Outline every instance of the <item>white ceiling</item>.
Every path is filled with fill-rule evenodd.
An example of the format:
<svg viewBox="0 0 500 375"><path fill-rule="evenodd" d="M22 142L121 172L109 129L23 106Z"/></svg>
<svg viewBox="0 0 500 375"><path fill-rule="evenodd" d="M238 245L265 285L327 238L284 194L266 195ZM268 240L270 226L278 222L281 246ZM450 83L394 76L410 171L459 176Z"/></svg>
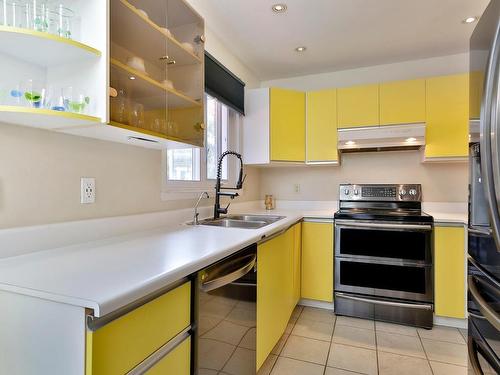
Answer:
<svg viewBox="0 0 500 375"><path fill-rule="evenodd" d="M338 70L453 54L467 51L469 37L475 24L467 25L460 22L467 17L480 15L490 0L275 0L204 0L203 4L206 13L210 14L208 27L262 80L287 77ZM288 9L285 14L273 13L270 6L279 2L287 3ZM307 46L307 51L301 54L294 51L296 46Z"/></svg>

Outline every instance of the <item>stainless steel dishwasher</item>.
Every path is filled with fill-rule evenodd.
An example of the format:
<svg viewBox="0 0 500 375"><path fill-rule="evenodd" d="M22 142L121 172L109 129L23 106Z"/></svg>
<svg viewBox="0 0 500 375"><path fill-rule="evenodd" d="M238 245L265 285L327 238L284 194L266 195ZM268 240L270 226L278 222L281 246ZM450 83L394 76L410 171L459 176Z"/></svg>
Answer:
<svg viewBox="0 0 500 375"><path fill-rule="evenodd" d="M198 273L197 282L198 286L195 296L196 341L195 346L195 374L199 374L203 370L221 371L225 373L243 375L256 373L256 330L257 246L254 244L212 265Z"/></svg>

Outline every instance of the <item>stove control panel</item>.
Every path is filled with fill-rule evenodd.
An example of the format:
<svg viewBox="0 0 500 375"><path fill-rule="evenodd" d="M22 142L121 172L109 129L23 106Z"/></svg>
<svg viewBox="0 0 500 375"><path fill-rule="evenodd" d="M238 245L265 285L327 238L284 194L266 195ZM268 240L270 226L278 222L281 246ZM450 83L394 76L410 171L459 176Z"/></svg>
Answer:
<svg viewBox="0 0 500 375"><path fill-rule="evenodd" d="M421 185L419 184L365 184L340 184L340 201L403 201L420 202L422 198Z"/></svg>

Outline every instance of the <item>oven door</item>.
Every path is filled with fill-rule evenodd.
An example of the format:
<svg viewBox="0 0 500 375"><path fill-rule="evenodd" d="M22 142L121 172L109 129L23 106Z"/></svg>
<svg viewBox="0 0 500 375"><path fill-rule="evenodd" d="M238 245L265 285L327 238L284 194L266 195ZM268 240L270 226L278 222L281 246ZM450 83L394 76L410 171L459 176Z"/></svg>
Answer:
<svg viewBox="0 0 500 375"><path fill-rule="evenodd" d="M468 301L469 323L469 353L470 361L477 374L488 373L500 373L500 284L493 278L482 270L475 261L469 258L468 271ZM493 368L496 372L490 370Z"/></svg>
<svg viewBox="0 0 500 375"><path fill-rule="evenodd" d="M432 266L400 262L368 262L365 260L336 257L335 260L335 291L353 293L374 296L387 297L408 300L419 301L429 303L433 303L433 279Z"/></svg>
<svg viewBox="0 0 500 375"><path fill-rule="evenodd" d="M414 264L428 265L432 264L432 224L417 224L355 220L335 220L335 257L374 261L410 262Z"/></svg>

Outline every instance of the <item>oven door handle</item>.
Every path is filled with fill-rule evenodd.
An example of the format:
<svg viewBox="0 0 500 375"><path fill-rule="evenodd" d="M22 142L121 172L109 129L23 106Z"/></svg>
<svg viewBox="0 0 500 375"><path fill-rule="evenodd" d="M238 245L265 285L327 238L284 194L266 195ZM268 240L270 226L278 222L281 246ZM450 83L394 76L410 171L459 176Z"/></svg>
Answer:
<svg viewBox="0 0 500 375"><path fill-rule="evenodd" d="M428 224L399 224L379 223L367 222L356 220L336 220L335 222L336 226L347 228L360 229L365 228L384 229L407 230L432 231L432 226Z"/></svg>
<svg viewBox="0 0 500 375"><path fill-rule="evenodd" d="M500 317L495 311L491 309L487 302L481 295L476 285L475 280L476 278L473 274L468 277L468 287L471 294L474 299L477 303L479 310L488 321L492 325L498 330L500 330Z"/></svg>
<svg viewBox="0 0 500 375"><path fill-rule="evenodd" d="M381 305L396 307L400 307L416 309L423 310L432 310L433 306L430 304L422 304L408 303L388 301L360 297L348 295L340 292L336 292L335 295L339 297L356 301L364 302Z"/></svg>

